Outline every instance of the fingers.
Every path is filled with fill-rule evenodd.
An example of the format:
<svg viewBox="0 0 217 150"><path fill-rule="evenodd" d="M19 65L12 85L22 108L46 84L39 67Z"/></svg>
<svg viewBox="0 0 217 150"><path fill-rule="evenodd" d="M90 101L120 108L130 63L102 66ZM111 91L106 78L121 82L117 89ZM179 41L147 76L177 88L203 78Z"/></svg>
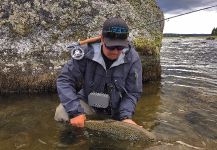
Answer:
<svg viewBox="0 0 217 150"><path fill-rule="evenodd" d="M71 125L76 127L83 128L84 127L84 123L80 122L78 122L70 121L70 123Z"/></svg>
<svg viewBox="0 0 217 150"><path fill-rule="evenodd" d="M144 127L142 126L141 126L136 123L131 119L126 119L121 121L123 122L136 125L140 127Z"/></svg>
<svg viewBox="0 0 217 150"><path fill-rule="evenodd" d="M85 115L82 114L82 115L77 116L71 119L70 118L70 123L71 125L76 127L83 128L84 127L84 123L86 119Z"/></svg>

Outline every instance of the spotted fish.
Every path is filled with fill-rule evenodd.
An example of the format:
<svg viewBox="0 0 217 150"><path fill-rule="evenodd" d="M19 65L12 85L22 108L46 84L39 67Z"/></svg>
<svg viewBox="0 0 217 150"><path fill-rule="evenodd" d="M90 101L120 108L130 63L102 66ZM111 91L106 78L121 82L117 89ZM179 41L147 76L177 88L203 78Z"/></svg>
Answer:
<svg viewBox="0 0 217 150"><path fill-rule="evenodd" d="M140 126L127 123L119 121L111 120L87 120L89 121L85 121L85 128L96 133L102 133L107 136L110 137L112 137L121 140L125 140L145 142L154 142L156 138L152 133L141 127Z"/></svg>

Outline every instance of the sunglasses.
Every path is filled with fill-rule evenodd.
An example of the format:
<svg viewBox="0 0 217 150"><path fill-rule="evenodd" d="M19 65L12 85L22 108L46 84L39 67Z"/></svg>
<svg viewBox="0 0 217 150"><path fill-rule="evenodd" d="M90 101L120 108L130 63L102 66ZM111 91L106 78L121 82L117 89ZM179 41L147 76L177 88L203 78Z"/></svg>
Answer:
<svg viewBox="0 0 217 150"><path fill-rule="evenodd" d="M129 34L128 32L112 32L108 31L110 32L104 31L103 34L104 37L107 37L111 39L127 39L127 38Z"/></svg>
<svg viewBox="0 0 217 150"><path fill-rule="evenodd" d="M121 51L126 47L122 46L106 46L105 44L105 47L111 51L115 50L115 49L119 51Z"/></svg>

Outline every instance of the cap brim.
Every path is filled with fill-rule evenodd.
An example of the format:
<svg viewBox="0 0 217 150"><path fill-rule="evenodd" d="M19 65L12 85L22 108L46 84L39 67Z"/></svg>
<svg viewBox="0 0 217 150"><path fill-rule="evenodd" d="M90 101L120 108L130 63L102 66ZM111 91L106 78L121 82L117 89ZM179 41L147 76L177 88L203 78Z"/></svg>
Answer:
<svg viewBox="0 0 217 150"><path fill-rule="evenodd" d="M127 39L123 40L124 39L112 39L104 37L104 41L107 47L108 46L119 46L128 47L129 43Z"/></svg>

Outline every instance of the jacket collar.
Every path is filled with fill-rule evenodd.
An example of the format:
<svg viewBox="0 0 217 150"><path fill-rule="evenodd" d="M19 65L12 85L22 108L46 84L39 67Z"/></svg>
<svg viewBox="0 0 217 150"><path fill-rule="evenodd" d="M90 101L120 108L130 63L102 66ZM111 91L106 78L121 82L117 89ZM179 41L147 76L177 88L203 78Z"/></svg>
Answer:
<svg viewBox="0 0 217 150"><path fill-rule="evenodd" d="M91 44L92 48L93 55L91 57L91 54L88 55L87 53L87 56L88 58L102 65L105 70L106 70L106 66L104 60L102 56L101 49L101 43L93 43L95 44ZM116 61L112 64L110 68L126 63L127 63L127 59L126 55L129 51L130 49L128 48L126 48L122 50L122 52Z"/></svg>

